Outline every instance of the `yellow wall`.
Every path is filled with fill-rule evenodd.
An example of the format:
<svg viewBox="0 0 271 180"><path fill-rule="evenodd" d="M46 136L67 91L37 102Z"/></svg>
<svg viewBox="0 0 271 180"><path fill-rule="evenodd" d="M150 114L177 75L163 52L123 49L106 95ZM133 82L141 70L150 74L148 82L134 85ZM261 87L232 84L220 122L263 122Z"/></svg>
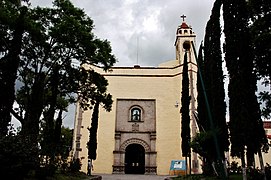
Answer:
<svg viewBox="0 0 271 180"><path fill-rule="evenodd" d="M113 151L115 147L115 141L114 137L115 131L116 103L116 98L137 99L156 99L156 140L157 162L157 174L164 175L169 174L169 169L171 160L176 160L183 159L181 155L180 131L181 127L180 123L181 119L180 114L180 106L175 107L176 101L180 104L181 86L181 76L182 66L178 66L174 68L113 68L113 71L105 73L96 68L94 69L98 72L104 74L109 83L108 92L112 94L114 103L113 104L111 112L106 112L100 108L100 112L98 130L98 143L97 158L94 162L94 173L112 173L113 157ZM90 127L90 123L92 112L90 111L83 112L83 121L81 131L81 144L82 150L80 153L80 157L85 157L82 160L83 165L81 170L86 171L87 153L86 144L88 140L88 132L87 127Z"/></svg>

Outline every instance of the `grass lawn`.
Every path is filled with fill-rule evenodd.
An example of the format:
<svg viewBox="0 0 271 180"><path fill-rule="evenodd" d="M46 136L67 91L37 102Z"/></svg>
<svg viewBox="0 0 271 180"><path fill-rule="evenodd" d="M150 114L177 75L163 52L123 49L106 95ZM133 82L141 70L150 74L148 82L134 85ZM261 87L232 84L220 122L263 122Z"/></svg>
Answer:
<svg viewBox="0 0 271 180"><path fill-rule="evenodd" d="M84 180L90 178L90 176L88 176L84 173L80 172L76 173L67 173L65 174L57 173L52 177L46 177L45 180ZM37 178L25 178L25 180L37 180Z"/></svg>
<svg viewBox="0 0 271 180"><path fill-rule="evenodd" d="M203 175L190 175L186 176L181 176L173 178L171 179L176 180L217 180L220 178L214 177L207 177ZM242 174L238 174L234 175L230 175L229 177L229 180L242 180Z"/></svg>
<svg viewBox="0 0 271 180"><path fill-rule="evenodd" d="M49 177L48 180L80 180L89 178L89 176L88 176L84 173L74 173L76 174L72 173L74 174L55 174L55 176L50 179Z"/></svg>

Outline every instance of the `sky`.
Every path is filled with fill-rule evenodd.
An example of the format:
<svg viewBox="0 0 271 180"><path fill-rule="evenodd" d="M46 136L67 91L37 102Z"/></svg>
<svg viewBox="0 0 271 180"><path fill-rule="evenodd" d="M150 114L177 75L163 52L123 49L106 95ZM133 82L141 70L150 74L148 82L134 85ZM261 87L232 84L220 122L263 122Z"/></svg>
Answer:
<svg viewBox="0 0 271 180"><path fill-rule="evenodd" d="M117 60L116 66L133 66L138 63L141 67L148 66L158 66L160 63L175 59L175 48L174 46L176 30L178 26L182 24L182 18L179 16L186 15L186 23L191 26L196 35L196 49L204 37L206 24L209 19L214 0L129 0L70 0L74 5L84 10L87 15L94 21L94 34L100 39L107 39L110 43L112 48L112 52L115 56ZM69 111L63 121L65 126L73 128L74 118L74 106L70 106ZM52 0L30 0L31 6L52 6Z"/></svg>
<svg viewBox="0 0 271 180"><path fill-rule="evenodd" d="M186 18L185 20L187 24L192 26L193 30L197 35L197 44L199 44L203 39L206 24L209 19L214 0L130 0L70 0L77 7L84 9L85 12L94 22L95 27L94 32L97 37L101 39L106 39L110 41L113 53L116 57L118 61L115 66L132 66L137 63L142 66L156 66L162 62L175 59L175 49L174 45L176 29L182 22L180 16L184 14ZM34 6L51 6L53 0L30 0L31 4Z"/></svg>

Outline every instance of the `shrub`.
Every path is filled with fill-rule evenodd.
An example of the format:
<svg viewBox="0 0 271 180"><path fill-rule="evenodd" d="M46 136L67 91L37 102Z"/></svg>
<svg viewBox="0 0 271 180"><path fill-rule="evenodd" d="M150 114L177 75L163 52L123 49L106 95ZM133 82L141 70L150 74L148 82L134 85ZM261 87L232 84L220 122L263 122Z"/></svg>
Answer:
<svg viewBox="0 0 271 180"><path fill-rule="evenodd" d="M82 165L79 158L75 159L73 159L70 163L70 164L69 168L70 172L79 172L81 168Z"/></svg>

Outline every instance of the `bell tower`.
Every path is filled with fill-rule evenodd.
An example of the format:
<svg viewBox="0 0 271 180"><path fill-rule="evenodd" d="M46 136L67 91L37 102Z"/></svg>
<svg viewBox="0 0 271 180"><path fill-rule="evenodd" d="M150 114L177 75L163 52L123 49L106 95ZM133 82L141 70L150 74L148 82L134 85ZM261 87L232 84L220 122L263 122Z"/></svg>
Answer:
<svg viewBox="0 0 271 180"><path fill-rule="evenodd" d="M186 16L184 15L180 16L183 20L181 24L181 25L178 26L176 33L175 48L176 46L176 59L178 62L178 64L183 64L183 60L185 52L186 50L188 53L188 63L192 63L196 64L196 60L195 59L193 50L192 46L191 41L195 44L195 42L196 34L192 31L192 27L187 25L187 24L185 21Z"/></svg>
<svg viewBox="0 0 271 180"><path fill-rule="evenodd" d="M187 52L188 69L189 77L189 96L191 97L190 104L190 120L191 136L192 138L196 135L197 131L197 125L196 120L194 114L196 110L196 103L197 91L196 87L197 77L197 64L194 49L192 46L192 41L195 46L195 42L196 34L192 31L192 27L187 25L185 21L186 15L181 15L182 21L181 25L177 28L175 44L176 50L176 58L177 64L182 65L183 65L185 52L186 54ZM192 152L191 156L192 160L191 169L194 174L200 173L199 172L199 159L197 154L193 152Z"/></svg>

